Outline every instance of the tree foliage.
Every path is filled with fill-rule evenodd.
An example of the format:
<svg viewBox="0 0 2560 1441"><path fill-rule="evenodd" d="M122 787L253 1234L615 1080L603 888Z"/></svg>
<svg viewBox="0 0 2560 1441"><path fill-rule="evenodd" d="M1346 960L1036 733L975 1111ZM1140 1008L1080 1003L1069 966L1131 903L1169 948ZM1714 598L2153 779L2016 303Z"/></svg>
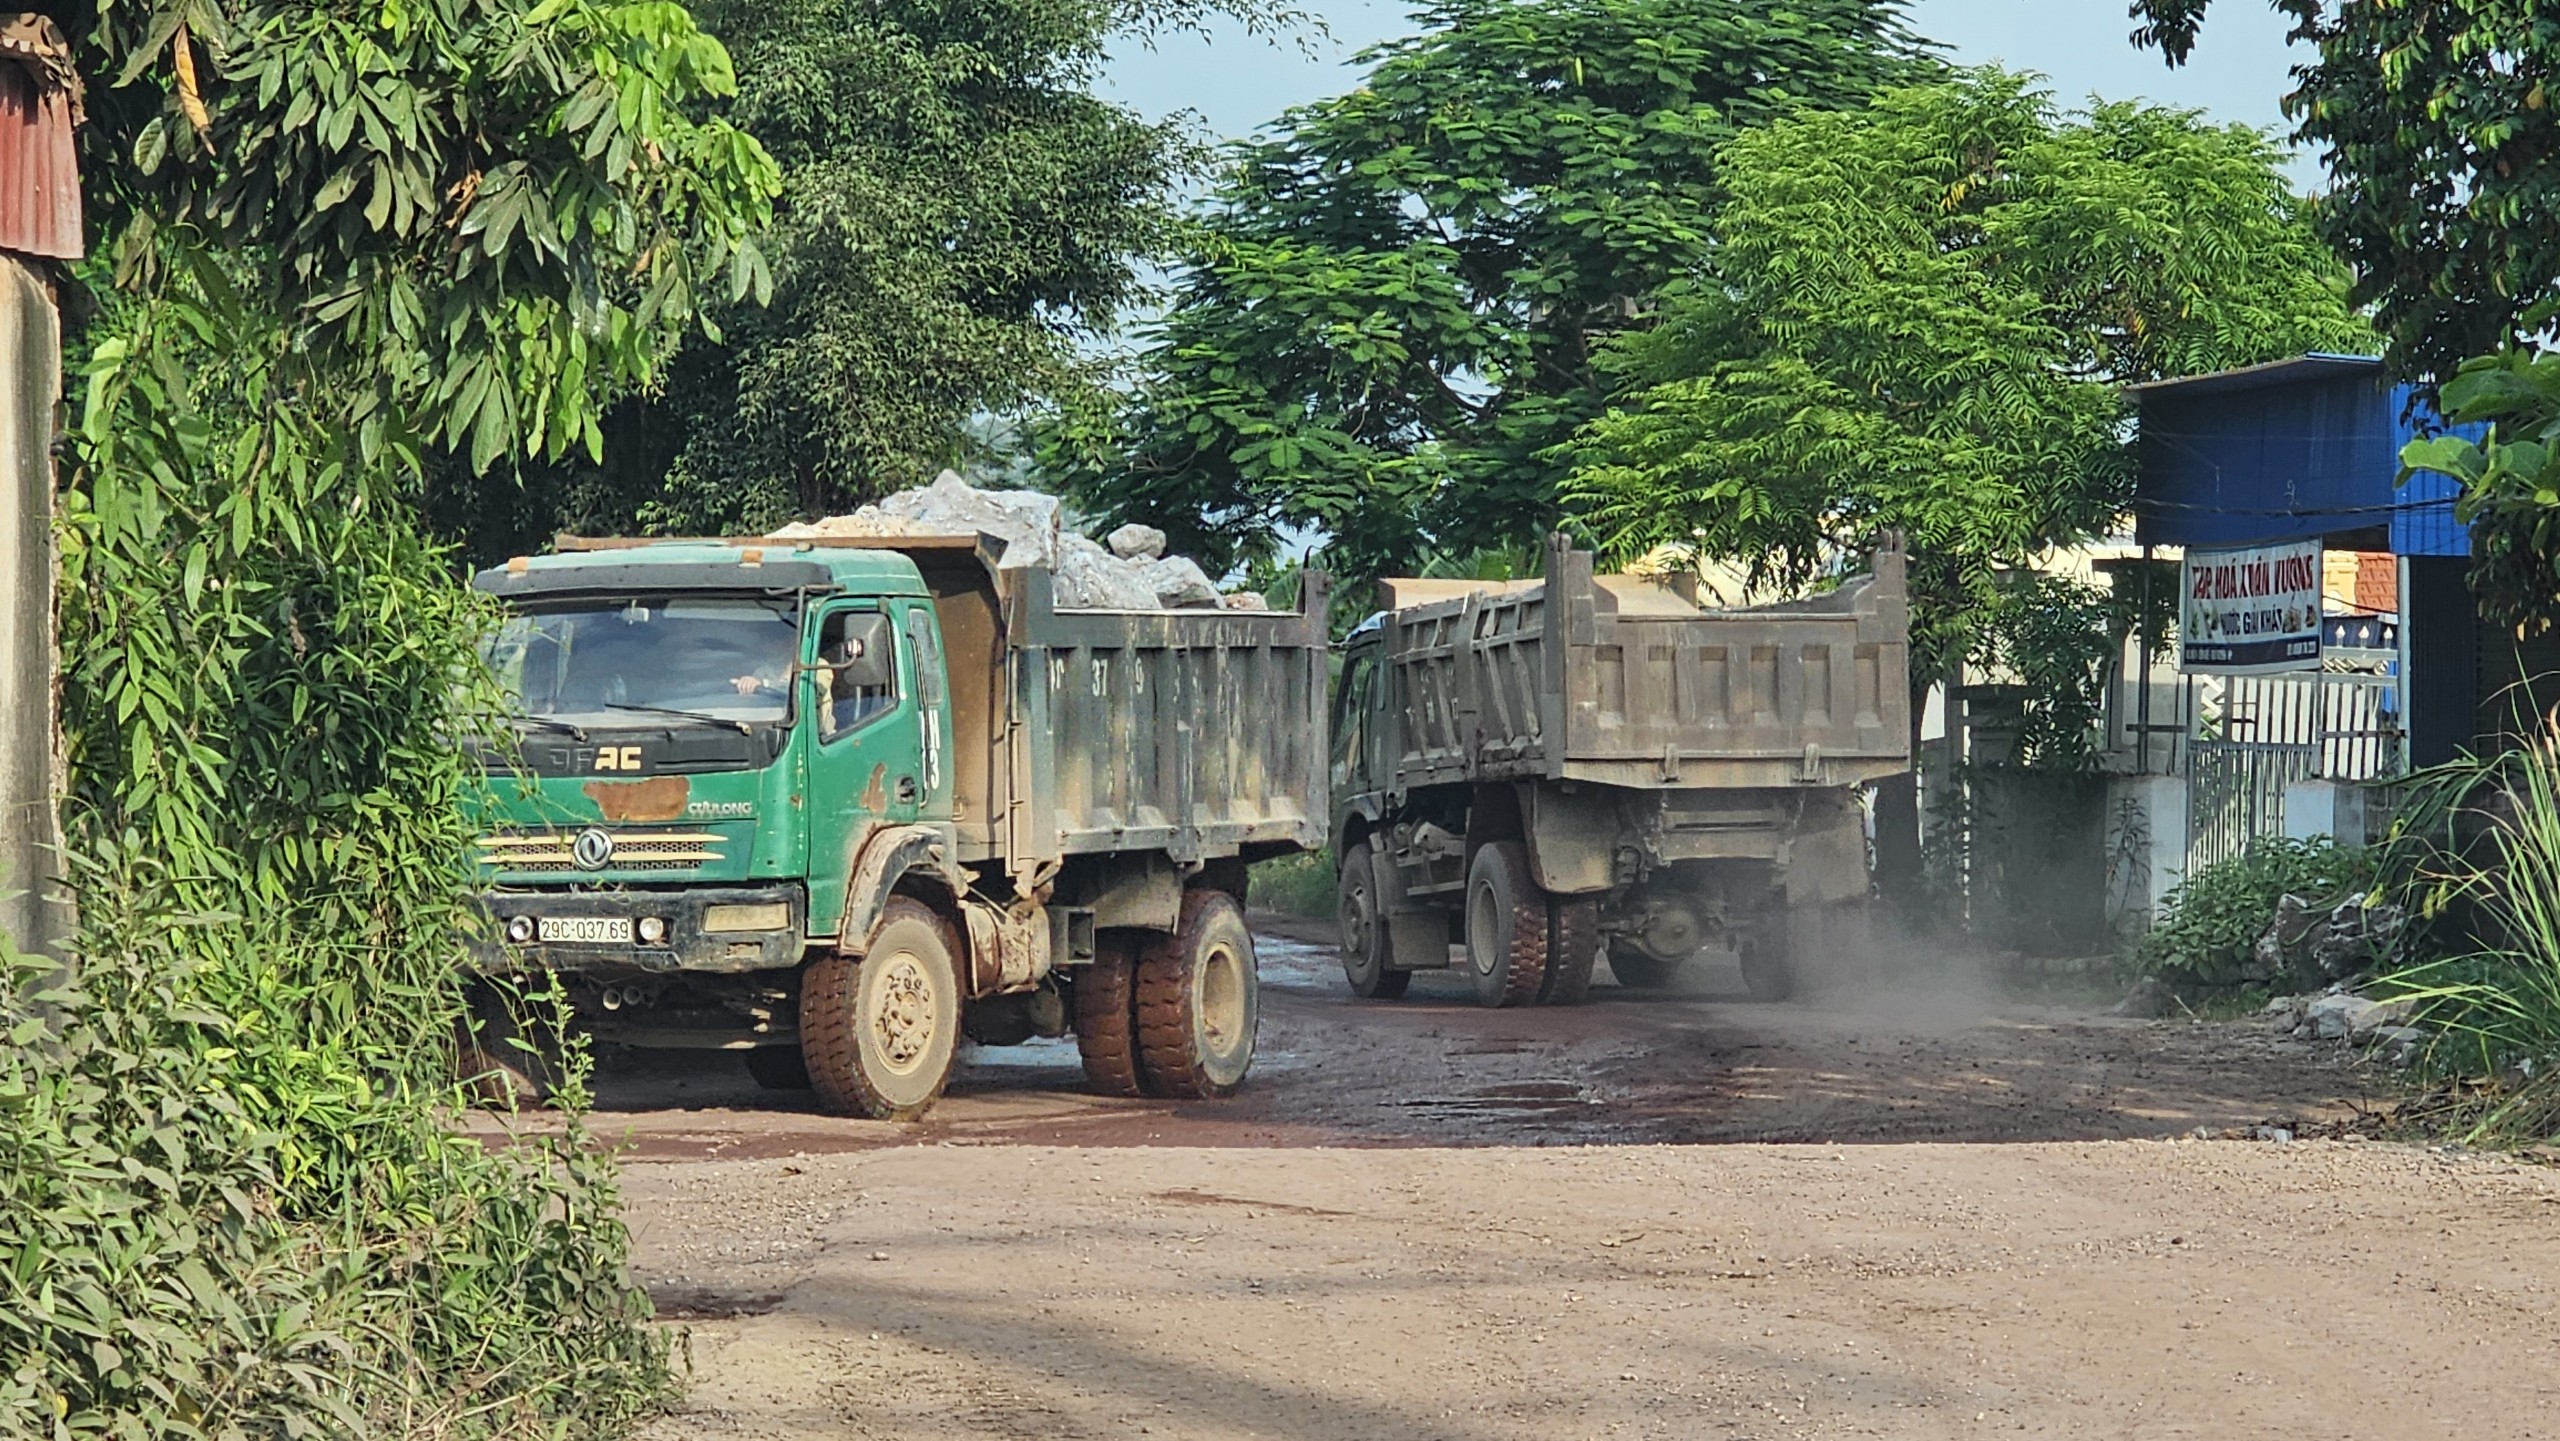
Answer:
<svg viewBox="0 0 2560 1441"><path fill-rule="evenodd" d="M93 89L84 156L101 260L68 275L74 414L62 494L61 722L71 790L64 811L82 922L61 973L10 959L0 1017L0 1257L0 1417L0 1432L57 1435L583 1434L616 1429L666 1384L663 1355L625 1278L610 1175L576 1127L497 1155L446 1131L470 864L462 749L493 697L473 648L483 617L416 523L423 456L448 447L493 465L592 446L614 395L649 383L707 295L752 291L773 166L752 141L705 112L729 84L726 57L674 4L479 0L354 11L275 0L221 11L194 1L159 11L108 9L78 36Z"/></svg>
<svg viewBox="0 0 2560 1441"><path fill-rule="evenodd" d="M2450 434L2413 440L2402 451L2403 472L2427 471L2448 475L2463 486L2455 516L2473 530L2473 557L2469 580L2483 617L2501 625L2543 630L2560 618L2560 355L2510 350L2468 361L2440 390L2439 407L2455 424L2486 424L2487 431L2477 437Z"/></svg>
<svg viewBox="0 0 2560 1441"><path fill-rule="evenodd" d="M2533 0L2341 0L2275 0L2296 21L2292 39L2315 49L2318 61L2296 68L2297 87L2284 101L2298 141L2321 152L2331 184L2314 208L2316 225L2355 273L2354 301L2372 306L2400 371L2431 382L2449 378L2461 361L2543 329L2560 311L2560 174L2549 161L2560 145L2560 98L2548 89L2560 60L2560 22ZM2135 0L2136 41L2158 45L2173 65L2187 59L2207 9L2207 0Z"/></svg>
<svg viewBox="0 0 2560 1441"><path fill-rule="evenodd" d="M753 237L772 264L773 291L716 308L717 331L688 342L659 390L626 404L610 424L604 464L544 468L459 490L443 511L486 552L520 545L560 522L587 529L715 533L845 509L965 459L979 444L972 417L1013 412L1089 385L1084 342L1110 327L1141 290L1139 266L1171 245L1172 188L1196 161L1176 123L1152 123L1089 92L1108 43L1195 21L1215 5L1196 0L1001 0L956 7L911 0L704 0L694 11L734 54L740 85L724 113L776 157L786 180L772 226ZM1235 10L1257 30L1289 20L1290 9Z"/></svg>
<svg viewBox="0 0 2560 1441"><path fill-rule="evenodd" d="M2346 277L2313 237L2265 139L2247 129L2207 127L2194 114L2121 104L2063 116L2028 77L1983 71L1886 94L1864 111L1803 114L1734 138L1720 157L1727 198L1715 221L1716 249L1695 283L1668 301L1660 328L1616 342L1604 363L1627 384L1625 399L1578 437L1567 509L1609 553L1625 558L1664 546L1751 564L1762 578L1803 584L1894 530L1906 534L1913 557L1915 684L1927 684L1958 658L1987 659L2002 647L1995 625L2048 609L2001 600L2006 575L2044 549L2101 532L2124 508L2132 478L2118 385L2316 350L2365 349L2371 336L2342 300Z"/></svg>
<svg viewBox="0 0 2560 1441"><path fill-rule="evenodd" d="M1340 570L1408 562L1425 547L1460 552L1530 536L1552 514L1553 446L1597 410L1603 382L1594 355L1607 337L1646 324L1659 288L1701 262L1722 191L1717 148L1740 130L1802 106L1846 106L1929 65L1890 0L1817 0L1772 10L1723 0L1441 0L1416 12L1423 33L1366 53L1371 70L1357 90L1285 113L1269 136L1236 151L1190 254L1177 302L1141 358L1129 400L1068 415L1048 433L1043 454L1093 510L1164 527L1184 549L1222 561L1267 553L1283 527L1321 528Z"/></svg>

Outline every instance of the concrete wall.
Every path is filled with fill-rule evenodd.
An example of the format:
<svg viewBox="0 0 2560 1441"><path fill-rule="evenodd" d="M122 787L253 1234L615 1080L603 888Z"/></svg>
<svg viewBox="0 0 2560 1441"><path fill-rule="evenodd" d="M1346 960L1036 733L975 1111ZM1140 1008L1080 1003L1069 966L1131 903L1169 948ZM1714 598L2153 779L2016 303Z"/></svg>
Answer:
<svg viewBox="0 0 2560 1441"><path fill-rule="evenodd" d="M47 950L63 933L55 812L53 463L51 451L60 391L59 318L48 282L24 260L0 252L0 608L0 765L0 930L24 950Z"/></svg>
<svg viewBox="0 0 2560 1441"><path fill-rule="evenodd" d="M2106 798L2105 849L2105 912L2110 932L2120 940L2145 933L2160 913L2167 896L2184 875L2187 839L2187 781L2183 776L2121 775L2110 778Z"/></svg>

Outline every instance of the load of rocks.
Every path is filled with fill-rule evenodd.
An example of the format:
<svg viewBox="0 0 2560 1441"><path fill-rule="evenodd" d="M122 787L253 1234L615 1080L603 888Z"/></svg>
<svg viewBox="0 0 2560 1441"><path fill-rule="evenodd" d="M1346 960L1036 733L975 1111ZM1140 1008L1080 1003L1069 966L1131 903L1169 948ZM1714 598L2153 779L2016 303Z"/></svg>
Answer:
<svg viewBox="0 0 2560 1441"><path fill-rule="evenodd" d="M1054 604L1063 609L1149 610L1190 608L1267 609L1264 597L1248 592L1222 595L1201 567L1188 558L1164 556L1165 534L1153 527L1125 524L1100 543L1065 525L1058 498L1029 490L980 490L946 469L931 484L893 494L851 513L780 527L770 539L989 533L1006 542L1000 568L1046 567L1052 572Z"/></svg>

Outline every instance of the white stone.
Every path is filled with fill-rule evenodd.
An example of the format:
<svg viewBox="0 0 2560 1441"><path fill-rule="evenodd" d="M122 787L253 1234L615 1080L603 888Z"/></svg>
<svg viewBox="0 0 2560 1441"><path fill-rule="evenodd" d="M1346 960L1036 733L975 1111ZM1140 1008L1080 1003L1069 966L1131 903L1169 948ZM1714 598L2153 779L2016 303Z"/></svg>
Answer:
<svg viewBox="0 0 2560 1441"><path fill-rule="evenodd" d="M2314 1038L2342 1040L2370 1030L2382 1022L2384 1006L2365 998L2349 994L2320 996L2306 1008L2304 1023Z"/></svg>
<svg viewBox="0 0 2560 1441"><path fill-rule="evenodd" d="M1199 566L1188 558L1176 557L1145 562L1143 574L1158 603L1167 608L1217 605L1220 593Z"/></svg>
<svg viewBox="0 0 2560 1441"><path fill-rule="evenodd" d="M1268 611L1270 607L1267 598L1261 593L1245 591L1222 595L1219 600L1220 608L1236 611Z"/></svg>
<svg viewBox="0 0 2560 1441"><path fill-rule="evenodd" d="M1167 538L1161 529L1137 523L1128 523L1112 531L1106 539L1106 544L1113 554L1123 559L1156 559L1163 556Z"/></svg>

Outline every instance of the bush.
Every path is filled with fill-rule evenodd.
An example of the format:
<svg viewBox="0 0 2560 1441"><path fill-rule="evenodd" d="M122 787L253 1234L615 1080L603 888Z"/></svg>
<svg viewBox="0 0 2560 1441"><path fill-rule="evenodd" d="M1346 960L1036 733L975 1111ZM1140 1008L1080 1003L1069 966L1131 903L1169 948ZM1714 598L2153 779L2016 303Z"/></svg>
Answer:
<svg viewBox="0 0 2560 1441"><path fill-rule="evenodd" d="M2250 976L2252 948L2274 920L2281 898L2292 894L2318 908L2334 904L2374 883L2373 858L2364 849L2339 847L2327 836L2306 840L2267 838L2255 841L2243 855L2205 867L2185 879L2168 897L2163 920L2134 947L2132 962L2137 973L2158 977L2181 990L2226 988L2268 978ZM2272 985L2287 990L2295 983L2288 972L2273 977Z"/></svg>
<svg viewBox="0 0 2560 1441"><path fill-rule="evenodd" d="M1299 917L1330 918L1336 908L1336 878L1332 852L1328 849L1263 862L1251 868L1248 887L1248 905Z"/></svg>
<svg viewBox="0 0 2560 1441"><path fill-rule="evenodd" d="M2528 1142L2560 1135L2560 735L2547 725L2537 741L2518 753L2468 765L2469 775L2455 775L2466 810L2489 821L2477 845L2430 846L2431 862L2414 868L2409 883L2430 886L2438 900L2464 900L2476 916L2470 945L2459 954L2414 964L2383 979L2383 987L2417 1004L2417 1023L2436 1033L2419 1062L2424 1075L2451 1083L2460 1103L2442 1118L2457 1121L2466 1141Z"/></svg>

